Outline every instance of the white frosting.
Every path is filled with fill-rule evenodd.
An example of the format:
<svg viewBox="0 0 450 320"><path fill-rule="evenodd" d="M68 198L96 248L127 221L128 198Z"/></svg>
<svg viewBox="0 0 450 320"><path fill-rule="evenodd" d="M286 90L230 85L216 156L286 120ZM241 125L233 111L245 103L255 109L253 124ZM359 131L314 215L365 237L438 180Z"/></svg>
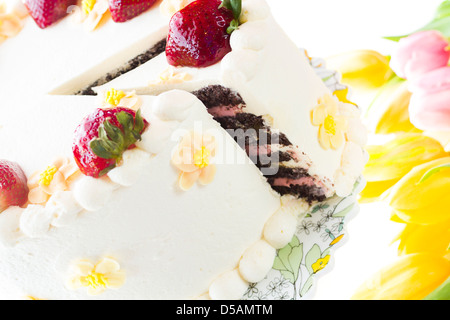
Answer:
<svg viewBox="0 0 450 320"><path fill-rule="evenodd" d="M272 268L273 263L276 255L276 250L269 244L265 240L260 240L252 246L246 250L241 260L240 259L239 270L240 274L244 279L250 283L256 283L264 279L265 277ZM295 226L297 224L294 222Z"/></svg>
<svg viewBox="0 0 450 320"><path fill-rule="evenodd" d="M20 220L22 213L25 210L19 207L14 206L8 208L0 214L0 246L12 246L16 244L16 243L23 235L20 229Z"/></svg>
<svg viewBox="0 0 450 320"><path fill-rule="evenodd" d="M41 237L45 235L49 231L53 216L52 211L43 206L39 205L29 205L22 213L20 220L20 228L23 233L27 236L33 238Z"/></svg>
<svg viewBox="0 0 450 320"><path fill-rule="evenodd" d="M58 191L53 195L51 196L45 207L53 213L53 218L51 222L52 226L57 228L62 227L69 225L74 222L77 217L78 213L82 212L82 208L79 204L74 197L73 192L69 191Z"/></svg>
<svg viewBox="0 0 450 320"><path fill-rule="evenodd" d="M210 287L209 296L214 300L237 300L241 298L244 294L248 287L249 283L242 279L240 275L238 269L231 271L224 274L219 277L212 283Z"/></svg>
<svg viewBox="0 0 450 320"><path fill-rule="evenodd" d="M287 245L292 239L295 233L297 224L297 217L283 206L268 220L265 226L264 233L264 237L267 242L276 249L280 249Z"/></svg>
<svg viewBox="0 0 450 320"><path fill-rule="evenodd" d="M146 152L142 150L136 148L134 149L125 151L123 155L122 163L108 173L108 177L115 183L119 185L127 187L135 184L139 177L145 165L150 159L150 155Z"/></svg>
<svg viewBox="0 0 450 320"><path fill-rule="evenodd" d="M97 179L88 176L84 176L74 183L74 190L73 188L74 197L83 208L88 211L95 211L99 210L104 207L107 202L111 199L113 191L117 186L105 178Z"/></svg>

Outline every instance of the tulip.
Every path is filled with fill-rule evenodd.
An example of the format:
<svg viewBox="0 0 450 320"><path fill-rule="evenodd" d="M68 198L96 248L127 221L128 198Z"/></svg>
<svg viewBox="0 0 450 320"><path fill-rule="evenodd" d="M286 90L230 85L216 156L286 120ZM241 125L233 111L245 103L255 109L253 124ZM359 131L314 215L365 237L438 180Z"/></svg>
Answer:
<svg viewBox="0 0 450 320"><path fill-rule="evenodd" d="M396 216L407 223L411 223L429 225L443 222L449 220L450 196L449 197L450 183L450 156L431 161L418 166L413 169L401 179L391 188L387 199Z"/></svg>
<svg viewBox="0 0 450 320"><path fill-rule="evenodd" d="M443 256L430 253L419 253L404 256L389 266L383 268L358 288L352 298L354 300L420 300L425 298L443 283L450 275L450 260Z"/></svg>
<svg viewBox="0 0 450 320"><path fill-rule="evenodd" d="M450 219L447 222L429 225L407 224L395 240L400 240L398 248L398 254L401 255L424 252L431 252L444 255L449 252L450 240Z"/></svg>
<svg viewBox="0 0 450 320"><path fill-rule="evenodd" d="M365 189L361 193L361 197L360 202L370 202L376 200L387 190L393 186L414 167L432 160L444 157L448 155L440 143L434 139L417 133L404 133L397 136L386 144L382 145L367 146L366 149L369 154L369 161L364 170L364 176L367 182Z"/></svg>
<svg viewBox="0 0 450 320"><path fill-rule="evenodd" d="M411 93L408 89L408 82L395 78L388 83L382 88L377 96L372 103L368 112L368 120L373 132L376 134L387 134L403 132L422 132L412 125L410 121L409 108Z"/></svg>
<svg viewBox="0 0 450 320"><path fill-rule="evenodd" d="M450 66L446 66L427 73L416 79L410 83L409 88L413 93L409 107L411 122L420 129L425 130L433 130L450 131Z"/></svg>
<svg viewBox="0 0 450 320"><path fill-rule="evenodd" d="M400 40L397 49L391 57L390 65L393 71L400 77L406 79L412 79L425 73L448 65L450 58L450 53L449 44L440 32L433 30L428 30L426 31L418 32Z"/></svg>
<svg viewBox="0 0 450 320"><path fill-rule="evenodd" d="M384 84L390 79L393 73L389 66L389 59L376 51L370 50L357 50L351 52L340 54L327 59L327 67L331 69L336 70L342 75L342 82L356 88L372 89L381 87Z"/></svg>

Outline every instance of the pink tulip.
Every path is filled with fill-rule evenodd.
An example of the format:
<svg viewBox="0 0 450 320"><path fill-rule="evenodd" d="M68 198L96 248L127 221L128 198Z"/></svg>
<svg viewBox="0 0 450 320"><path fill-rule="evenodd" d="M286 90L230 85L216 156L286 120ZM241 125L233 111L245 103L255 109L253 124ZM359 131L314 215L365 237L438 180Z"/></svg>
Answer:
<svg viewBox="0 0 450 320"><path fill-rule="evenodd" d="M392 56L390 64L393 71L400 77L406 79L412 79L420 75L444 66L448 65L450 58L450 47L449 43L440 32L432 30L416 33L400 40L396 51Z"/></svg>
<svg viewBox="0 0 450 320"><path fill-rule="evenodd" d="M443 130L447 131L450 130L450 67L446 66L424 74L410 82L409 89L413 94L412 95L409 108L411 123L421 130Z"/></svg>

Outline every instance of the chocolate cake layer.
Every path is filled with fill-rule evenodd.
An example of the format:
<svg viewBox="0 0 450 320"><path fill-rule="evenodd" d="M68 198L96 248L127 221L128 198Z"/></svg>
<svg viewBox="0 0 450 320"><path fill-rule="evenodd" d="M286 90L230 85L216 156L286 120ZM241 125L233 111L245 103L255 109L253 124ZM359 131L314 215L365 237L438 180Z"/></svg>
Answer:
<svg viewBox="0 0 450 320"><path fill-rule="evenodd" d="M87 88L82 89L75 93L75 95L96 95L92 88L103 85L128 72L140 66L145 63L154 58L165 51L166 43L166 39L163 39L154 46L143 53L137 56L129 61L123 66L113 71L100 78L86 87Z"/></svg>
<svg viewBox="0 0 450 320"><path fill-rule="evenodd" d="M209 112L246 152L249 157L261 171L273 189L281 195L292 195L310 202L325 200L325 192L323 184L316 178L309 174L304 160L305 156L291 143L286 135L281 132L272 129L263 116L259 116L245 112L245 102L238 93L219 85L212 85L193 92L203 103L207 108Z"/></svg>

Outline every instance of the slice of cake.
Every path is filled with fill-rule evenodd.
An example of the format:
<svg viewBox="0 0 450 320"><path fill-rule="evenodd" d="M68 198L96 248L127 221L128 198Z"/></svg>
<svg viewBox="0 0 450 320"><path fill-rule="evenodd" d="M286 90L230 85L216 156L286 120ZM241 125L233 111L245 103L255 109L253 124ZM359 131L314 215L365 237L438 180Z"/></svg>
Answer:
<svg viewBox="0 0 450 320"><path fill-rule="evenodd" d="M239 28L232 33L230 39L231 51L217 63L206 67L172 66L165 52L140 67L94 90L99 93L110 88L127 91L134 90L139 94L157 94L174 88L194 92L207 105L212 115L227 129L246 128L256 126L270 132L278 132L278 136L284 139L283 143L270 146L270 151L280 154L280 169L276 175L264 171L273 188L282 194L292 194L311 201L320 201L333 195L346 196L352 191L354 183L359 177L367 158L363 148L366 142L366 130L362 124L358 107L338 100L313 70L306 55L284 33L272 16L265 1L255 0L244 0ZM234 95L239 99L228 98L224 92Z"/></svg>

